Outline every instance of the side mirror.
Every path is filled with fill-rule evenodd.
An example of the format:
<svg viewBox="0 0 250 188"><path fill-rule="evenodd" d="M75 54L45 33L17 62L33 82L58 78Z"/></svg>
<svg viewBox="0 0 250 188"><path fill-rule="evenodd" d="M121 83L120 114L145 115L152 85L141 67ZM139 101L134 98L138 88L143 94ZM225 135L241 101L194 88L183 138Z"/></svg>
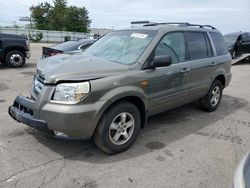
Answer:
<svg viewBox="0 0 250 188"><path fill-rule="evenodd" d="M171 56L161 55L163 56L155 56L152 63L152 68L161 67L170 66L172 64L172 60Z"/></svg>

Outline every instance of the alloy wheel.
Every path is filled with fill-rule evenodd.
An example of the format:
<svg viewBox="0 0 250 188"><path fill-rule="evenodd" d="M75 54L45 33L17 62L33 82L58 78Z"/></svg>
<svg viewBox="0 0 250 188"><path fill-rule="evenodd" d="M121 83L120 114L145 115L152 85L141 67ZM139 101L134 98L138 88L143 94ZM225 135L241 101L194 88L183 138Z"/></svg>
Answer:
<svg viewBox="0 0 250 188"><path fill-rule="evenodd" d="M217 85L212 91L212 95L210 101L210 102L212 106L216 106L218 103L220 99L221 92L219 87Z"/></svg>
<svg viewBox="0 0 250 188"><path fill-rule="evenodd" d="M122 112L114 118L110 126L109 131L109 137L112 143L116 145L120 145L124 144L130 139L133 134L135 126L135 120L133 116L130 113L126 112Z"/></svg>

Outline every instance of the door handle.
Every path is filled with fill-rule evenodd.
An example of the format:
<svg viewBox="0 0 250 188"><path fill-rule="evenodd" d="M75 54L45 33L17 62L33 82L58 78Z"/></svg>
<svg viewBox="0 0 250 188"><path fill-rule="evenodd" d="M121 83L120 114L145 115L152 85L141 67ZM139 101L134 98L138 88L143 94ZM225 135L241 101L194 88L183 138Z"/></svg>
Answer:
<svg viewBox="0 0 250 188"><path fill-rule="evenodd" d="M184 67L181 71L182 73L189 72L191 69L185 67L185 69Z"/></svg>
<svg viewBox="0 0 250 188"><path fill-rule="evenodd" d="M212 62L211 65L212 66L216 66L218 64L216 62Z"/></svg>

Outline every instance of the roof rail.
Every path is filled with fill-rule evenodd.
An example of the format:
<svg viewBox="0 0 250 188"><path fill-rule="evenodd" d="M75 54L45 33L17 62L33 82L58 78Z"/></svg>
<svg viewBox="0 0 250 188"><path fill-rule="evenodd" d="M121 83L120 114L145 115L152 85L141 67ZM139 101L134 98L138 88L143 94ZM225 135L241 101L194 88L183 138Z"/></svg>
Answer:
<svg viewBox="0 0 250 188"><path fill-rule="evenodd" d="M131 21L131 24L150 24L150 22L148 21Z"/></svg>
<svg viewBox="0 0 250 188"><path fill-rule="evenodd" d="M152 22L154 23L145 24L144 26L150 26L165 25L178 25L185 26L189 24L190 23L184 22L164 22L158 23L154 22L156 23Z"/></svg>
<svg viewBox="0 0 250 188"><path fill-rule="evenodd" d="M148 26L152 26L165 25L174 25L188 27L192 27L207 28L216 29L216 28L210 25L206 25L192 24L185 22L169 22L157 23L151 22L153 23L147 23L144 25L143 25L144 27Z"/></svg>
<svg viewBox="0 0 250 188"><path fill-rule="evenodd" d="M156 22L144 21L131 21L131 25L140 24L140 25L145 24L142 26L149 24L153 24Z"/></svg>
<svg viewBox="0 0 250 188"><path fill-rule="evenodd" d="M190 26L197 26L201 28L209 28L217 30L216 29L216 28L210 25L206 25L192 24L187 25Z"/></svg>

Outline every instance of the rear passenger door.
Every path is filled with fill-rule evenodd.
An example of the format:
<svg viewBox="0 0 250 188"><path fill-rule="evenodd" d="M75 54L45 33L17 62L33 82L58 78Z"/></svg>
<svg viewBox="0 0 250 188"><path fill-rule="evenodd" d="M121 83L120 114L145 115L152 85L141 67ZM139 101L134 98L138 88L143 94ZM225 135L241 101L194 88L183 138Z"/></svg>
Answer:
<svg viewBox="0 0 250 188"><path fill-rule="evenodd" d="M215 66L215 62L213 60L213 53L211 44L208 36L206 32L192 32L187 31L186 34L187 41L188 47L188 58L191 63L192 69L191 71L190 88L189 100L191 101L203 96L206 94L210 86L213 75L212 73L213 69L212 67Z"/></svg>

